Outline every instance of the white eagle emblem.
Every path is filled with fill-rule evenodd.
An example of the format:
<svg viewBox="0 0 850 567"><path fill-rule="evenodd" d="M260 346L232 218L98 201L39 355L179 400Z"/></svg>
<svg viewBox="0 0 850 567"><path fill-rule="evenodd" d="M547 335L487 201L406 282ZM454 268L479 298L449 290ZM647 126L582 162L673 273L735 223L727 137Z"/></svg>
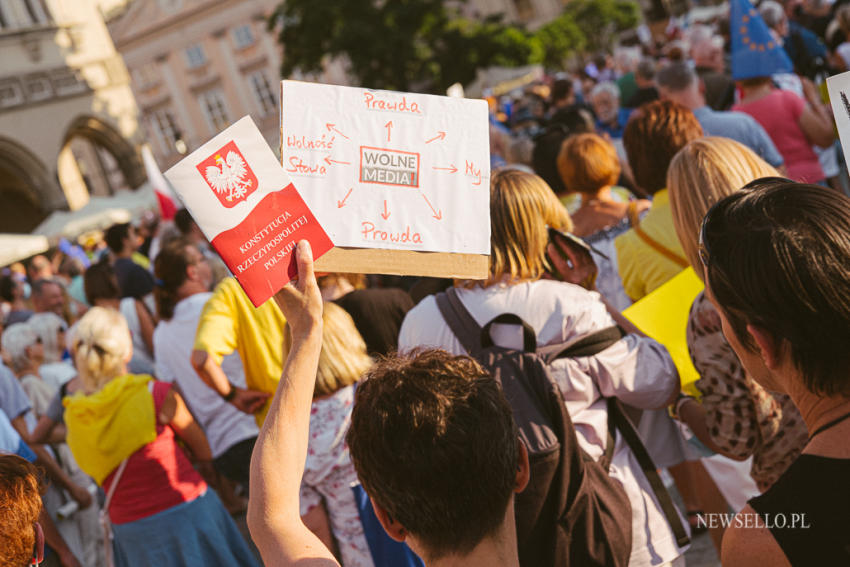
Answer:
<svg viewBox="0 0 850 567"><path fill-rule="evenodd" d="M205 173L206 180L216 193L223 195L228 202L243 197L248 191L252 184L244 159L237 153L229 150L225 159L218 154L214 155L216 165L207 166Z"/></svg>

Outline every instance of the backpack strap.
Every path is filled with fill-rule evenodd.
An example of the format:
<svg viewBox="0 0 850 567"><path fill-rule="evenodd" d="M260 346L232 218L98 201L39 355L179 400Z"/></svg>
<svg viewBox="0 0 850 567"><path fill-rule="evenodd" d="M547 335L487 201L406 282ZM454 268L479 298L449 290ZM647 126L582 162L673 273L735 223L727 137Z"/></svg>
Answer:
<svg viewBox="0 0 850 567"><path fill-rule="evenodd" d="M490 331L493 324L509 324L522 326L523 332L523 338L524 352L529 353L534 353L537 349L535 330L518 315L511 313L504 313L494 318L490 321L482 328L480 340L482 348L488 348L494 345Z"/></svg>
<svg viewBox="0 0 850 567"><path fill-rule="evenodd" d="M669 493L659 475L657 469L633 425L624 412L619 401L615 398L608 398L609 434L611 430L611 424L622 434L625 441L635 456L655 495L668 522L672 529L679 547L684 547L690 543L690 539Z"/></svg>
<svg viewBox="0 0 850 567"><path fill-rule="evenodd" d="M540 347L536 350L544 359L547 364L551 364L557 358L591 356L603 351L624 337L627 333L620 327L615 325L587 335L581 336L569 342L554 344Z"/></svg>
<svg viewBox="0 0 850 567"><path fill-rule="evenodd" d="M463 347L471 355L481 350L480 340L482 328L478 324L460 300L455 289L451 287L435 296L438 307L444 319Z"/></svg>
<svg viewBox="0 0 850 567"><path fill-rule="evenodd" d="M637 214L637 202L633 201L628 204L627 212L632 228L637 236L645 243L659 253L684 269L690 266L688 262L677 254L648 235L640 226L640 220Z"/></svg>

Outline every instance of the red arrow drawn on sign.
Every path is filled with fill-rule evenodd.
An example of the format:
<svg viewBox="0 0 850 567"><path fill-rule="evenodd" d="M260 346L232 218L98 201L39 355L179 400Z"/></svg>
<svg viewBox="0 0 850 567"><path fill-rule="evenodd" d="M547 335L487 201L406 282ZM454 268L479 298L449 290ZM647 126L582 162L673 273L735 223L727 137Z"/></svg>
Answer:
<svg viewBox="0 0 850 567"><path fill-rule="evenodd" d="M335 124L330 123L326 123L326 127L329 132L333 131L342 136L345 138L350 140L350 138L335 128Z"/></svg>
<svg viewBox="0 0 850 567"><path fill-rule="evenodd" d="M342 208L346 203L347 198L349 197L353 190L353 187L348 190L348 191L345 196L342 200L338 200L337 203L338 208Z"/></svg>
<svg viewBox="0 0 850 567"><path fill-rule="evenodd" d="M390 141L391 137L391 130L393 126L393 125L392 120L385 124L386 129L387 127L388 133L388 142Z"/></svg>
<svg viewBox="0 0 850 567"><path fill-rule="evenodd" d="M344 162L331 159L329 156L325 156L324 160L329 166L333 163L341 164L350 165L350 162Z"/></svg>
<svg viewBox="0 0 850 567"><path fill-rule="evenodd" d="M388 201L384 200L384 211L385 212L381 213L381 217L385 220L387 220L391 214L388 210L387 206L387 202Z"/></svg>
<svg viewBox="0 0 850 567"><path fill-rule="evenodd" d="M448 168L437 167L435 166L432 168L435 170L440 170L449 171L450 173L454 173L458 171L458 169L452 164L449 165L452 167Z"/></svg>
<svg viewBox="0 0 850 567"><path fill-rule="evenodd" d="M439 134L433 138L429 139L424 143L428 144L438 139L443 140L446 136L446 132L442 131L439 131Z"/></svg>
<svg viewBox="0 0 850 567"><path fill-rule="evenodd" d="M437 220L441 220L442 216L442 215L441 211L435 209L427 198L423 192L422 195L428 205L432 211L433 213L433 217Z"/></svg>

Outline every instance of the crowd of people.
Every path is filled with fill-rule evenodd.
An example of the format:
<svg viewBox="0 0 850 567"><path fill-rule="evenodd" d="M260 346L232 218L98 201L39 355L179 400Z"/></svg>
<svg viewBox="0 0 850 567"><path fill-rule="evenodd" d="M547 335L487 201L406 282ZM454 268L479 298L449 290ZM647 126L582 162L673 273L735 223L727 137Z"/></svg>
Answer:
<svg viewBox="0 0 850 567"><path fill-rule="evenodd" d="M844 193L848 179L822 82L829 73L850 68L850 4L764 0L748 17L762 21L770 46L758 66L737 61L728 22L695 25L651 46L631 46L491 102L490 257L487 279L476 281L314 272L309 242L296 246L298 278L256 309L184 208L172 219L116 224L95 238L7 267L0 276L0 508L0 564L80 566L290 565L397 566L420 565L575 565L683 566L691 536L707 528L723 565L849 565L846 474L850 469L850 359L844 346L850 339L850 199ZM667 296L657 316L680 313L698 398L682 391L680 360L621 313L688 273L701 283L696 297ZM233 519L246 516L250 539Z"/></svg>

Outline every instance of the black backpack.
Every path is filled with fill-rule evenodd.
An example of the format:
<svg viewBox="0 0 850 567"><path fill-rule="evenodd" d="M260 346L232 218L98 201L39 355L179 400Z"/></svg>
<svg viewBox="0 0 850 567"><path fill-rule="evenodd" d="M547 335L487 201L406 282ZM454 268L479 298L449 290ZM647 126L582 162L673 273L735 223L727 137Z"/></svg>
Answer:
<svg viewBox="0 0 850 567"><path fill-rule="evenodd" d="M524 567L587 566L626 567L629 561L632 539L632 518L630 502L621 484L609 476L608 471L614 449L614 433L620 431L640 463L673 529L680 547L689 544L688 535L650 457L618 400L608 398L608 436L604 454L597 462L581 448L558 385L549 376L547 366L558 358L594 355L620 340L625 334L619 327L611 327L570 342L537 347L535 330L515 314L501 314L481 328L460 300L455 289L451 288L435 297L441 314L464 348L486 368L500 384L513 412L520 436L528 451L530 464L530 480L527 488L514 499L520 564ZM523 329L524 351L494 346L489 330L496 323L520 325Z"/></svg>

